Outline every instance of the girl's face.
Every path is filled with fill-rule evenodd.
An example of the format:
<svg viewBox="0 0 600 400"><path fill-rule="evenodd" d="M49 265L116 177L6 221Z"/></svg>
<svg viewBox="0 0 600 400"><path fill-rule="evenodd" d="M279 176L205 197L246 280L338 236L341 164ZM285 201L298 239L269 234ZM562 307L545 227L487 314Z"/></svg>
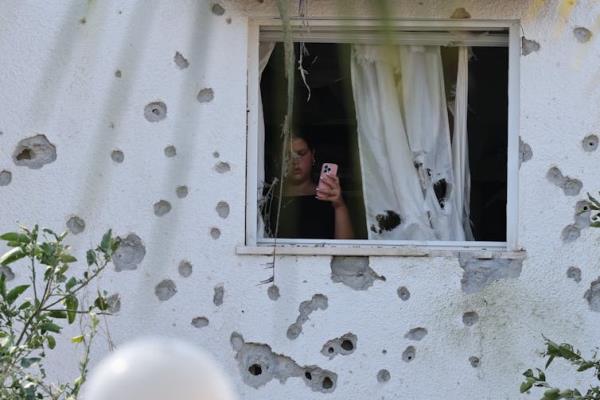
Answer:
<svg viewBox="0 0 600 400"><path fill-rule="evenodd" d="M290 161L288 166L287 177L288 181L293 184L300 184L311 180L311 172L314 161L314 153L308 146L305 140L300 138L292 138L292 152L290 156Z"/></svg>

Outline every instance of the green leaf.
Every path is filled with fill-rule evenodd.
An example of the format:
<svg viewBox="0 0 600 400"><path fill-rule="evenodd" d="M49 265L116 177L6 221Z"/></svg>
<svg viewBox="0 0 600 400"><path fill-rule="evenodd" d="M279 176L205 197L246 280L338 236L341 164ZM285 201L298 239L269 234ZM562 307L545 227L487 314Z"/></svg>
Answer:
<svg viewBox="0 0 600 400"><path fill-rule="evenodd" d="M70 291L77 283L77 279L74 277L72 277L66 282L65 287L67 291Z"/></svg>
<svg viewBox="0 0 600 400"><path fill-rule="evenodd" d="M41 323L40 325L40 330L41 328L43 334L48 331L50 332L59 333L62 328L58 325L52 322L48 321Z"/></svg>
<svg viewBox="0 0 600 400"><path fill-rule="evenodd" d="M25 301L20 305L18 309L20 310L24 310L30 308L32 305L33 304L29 301Z"/></svg>
<svg viewBox="0 0 600 400"><path fill-rule="evenodd" d="M528 377L525 382L521 383L520 388L520 393L524 393L528 391L532 388L534 381L534 379L530 377Z"/></svg>
<svg viewBox="0 0 600 400"><path fill-rule="evenodd" d="M54 349L56 345L56 341L54 337L49 335L47 336L46 337L48 343L48 347L51 349Z"/></svg>
<svg viewBox="0 0 600 400"><path fill-rule="evenodd" d="M577 370L579 372L584 371L590 368L594 367L595 364L593 362L589 361L586 361L582 363Z"/></svg>
<svg viewBox="0 0 600 400"><path fill-rule="evenodd" d="M6 276L2 273L0 273L0 296L1 294L2 298L5 298L6 294L6 283L5 285Z"/></svg>
<svg viewBox="0 0 600 400"><path fill-rule="evenodd" d="M111 249L112 237L112 230L109 229L103 236L100 244L100 248L105 252L107 252Z"/></svg>
<svg viewBox="0 0 600 400"><path fill-rule="evenodd" d="M64 263L70 263L78 261L76 260L78 259L69 254L65 253L66 254L62 254L60 260Z"/></svg>
<svg viewBox="0 0 600 400"><path fill-rule="evenodd" d="M94 304L98 309L102 311L106 311L109 307L108 303L104 297L100 295L99 295L94 302Z"/></svg>
<svg viewBox="0 0 600 400"><path fill-rule="evenodd" d="M71 342L74 343L82 343L84 338L84 336L82 335L78 336L76 336L71 338Z"/></svg>
<svg viewBox="0 0 600 400"><path fill-rule="evenodd" d="M543 400L556 400L560 398L560 390L557 388L553 388L545 391L543 395Z"/></svg>
<svg viewBox="0 0 600 400"><path fill-rule="evenodd" d="M13 304L16 299L26 290L31 286L29 285L19 285L14 288L6 295L5 299L8 304Z"/></svg>
<svg viewBox="0 0 600 400"><path fill-rule="evenodd" d="M8 265L26 256L26 253L20 247L16 247L3 254L0 258L0 265Z"/></svg>
<svg viewBox="0 0 600 400"><path fill-rule="evenodd" d="M0 236L0 240L6 240L4 241L14 242L27 243L29 242L29 238L27 235L18 233L16 232L8 232L1 235Z"/></svg>
<svg viewBox="0 0 600 400"><path fill-rule="evenodd" d="M28 368L37 363L42 360L38 357L28 357L30 358L25 357L21 359L20 363L23 368Z"/></svg>
<svg viewBox="0 0 600 400"><path fill-rule="evenodd" d="M96 253L94 250L90 249L91 250L88 250L86 254L87 262L88 266L91 266L92 264L96 264Z"/></svg>
<svg viewBox="0 0 600 400"><path fill-rule="evenodd" d="M554 359L555 358L554 356L550 356L546 364L545 365L545 369L547 369Z"/></svg>
<svg viewBox="0 0 600 400"><path fill-rule="evenodd" d="M52 318L60 319L64 319L67 318L67 314L65 311L61 310L52 310L48 312L48 316Z"/></svg>
<svg viewBox="0 0 600 400"><path fill-rule="evenodd" d="M67 306L67 311L68 323L71 324L75 321L79 303L77 297L73 296L75 295L71 295L66 297L65 302L66 308Z"/></svg>

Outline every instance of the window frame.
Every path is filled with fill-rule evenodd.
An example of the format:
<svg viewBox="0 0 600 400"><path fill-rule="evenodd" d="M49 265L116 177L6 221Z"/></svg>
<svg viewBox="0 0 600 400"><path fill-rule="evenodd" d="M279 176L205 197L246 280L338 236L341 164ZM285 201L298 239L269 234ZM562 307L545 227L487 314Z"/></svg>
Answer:
<svg viewBox="0 0 600 400"><path fill-rule="evenodd" d="M307 42L350 43L358 41L364 42L376 37L382 26L397 32L392 39L400 43L426 44L419 41L419 34L411 34L420 31L427 31L427 44L451 44L455 42L451 35L431 32L460 30L474 32L479 31L508 30L508 120L506 242L466 241L356 240L330 240L257 238L258 198L257 194L258 162L264 150L258 148L258 96L260 88L258 59L262 28L264 37L273 37L281 32L281 20L277 18L251 18L248 22L248 52L247 101L245 243L236 250L240 254L271 254L276 244L278 254L357 254L374 255L382 253L389 255L417 255L448 251L453 252L467 250L501 252L518 254L521 249L518 240L519 160L518 156L520 111L520 22L516 20L488 20L420 19L392 19L383 21L378 19L324 18L291 19L294 42L298 37ZM460 38L462 43L487 39L483 36L480 38Z"/></svg>

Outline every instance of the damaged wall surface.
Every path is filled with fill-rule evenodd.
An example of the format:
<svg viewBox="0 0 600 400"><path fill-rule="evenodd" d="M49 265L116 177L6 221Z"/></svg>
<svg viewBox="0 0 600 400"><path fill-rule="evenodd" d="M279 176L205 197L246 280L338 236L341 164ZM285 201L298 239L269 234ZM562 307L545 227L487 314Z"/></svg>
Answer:
<svg viewBox="0 0 600 400"><path fill-rule="evenodd" d="M211 352L227 371L241 399L415 399L529 399L518 393L523 369L541 365L542 334L557 342L568 341L588 354L595 348L600 327L599 231L588 227L583 200L600 189L598 138L600 132L599 7L596 1L391 1L389 14L399 18L520 19L524 34L520 61L519 242L528 256L523 260L495 257L481 259L468 254L427 257L278 256L275 284L258 284L270 277L269 256L238 255L235 248L245 241L246 113L248 18L278 15L274 0L83 1L29 2L6 0L0 13L2 68L0 88L0 233L35 223L72 232L67 239L79 260L109 227L123 240L112 269L105 274L101 286L111 294L110 336L116 346L141 335L155 334L181 338ZM371 0L347 0L341 9L334 0L306 1L308 17L378 17ZM57 345L61 358L48 364L48 371L66 380L77 369L78 350L66 340ZM558 385L569 382L559 364L547 371ZM25 279L23 270L13 266L0 269L7 279ZM109 347L99 340L93 352L93 364L106 354ZM289 9L299 10L294 0Z"/></svg>

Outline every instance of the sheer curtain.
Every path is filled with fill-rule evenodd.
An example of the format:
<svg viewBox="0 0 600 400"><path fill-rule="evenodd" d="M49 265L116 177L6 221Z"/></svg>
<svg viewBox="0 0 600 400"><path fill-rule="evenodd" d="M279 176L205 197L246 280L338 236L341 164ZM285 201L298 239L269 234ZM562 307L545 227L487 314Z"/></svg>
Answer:
<svg viewBox="0 0 600 400"><path fill-rule="evenodd" d="M468 187L463 184L468 177L468 170L464 170L465 163L454 163L450 138L440 46L401 46L353 45L352 74L353 91L356 109L361 166L363 174L363 186L369 239L428 240L465 240L462 216L458 201L464 201ZM457 189L454 176L457 172L461 177L461 188ZM458 189L463 195L458 200L456 195ZM463 137L466 142L466 121Z"/></svg>
<svg viewBox="0 0 600 400"><path fill-rule="evenodd" d="M259 47L259 83L268 62L275 46L275 42L260 42ZM265 129L263 108L262 101L262 95L259 88L258 101L258 149L265 149ZM258 157L257 190L258 190L257 197L259 200L259 204L261 204L263 199L263 192L265 181L265 173L264 156L262 157ZM260 211L257 216L258 232L258 237L260 238L265 237L265 226L262 214Z"/></svg>
<svg viewBox="0 0 600 400"><path fill-rule="evenodd" d="M396 49L389 47L369 45L353 45L351 68L353 93L356 109L358 136L365 207L369 239L382 239L431 240L435 239L435 234L429 221L428 211L424 203L420 182L413 164L413 157L409 145L401 108L401 100L396 89L398 67Z"/></svg>
<svg viewBox="0 0 600 400"><path fill-rule="evenodd" d="M456 85L456 95L454 105L454 127L452 145L455 195L453 199L455 203L456 210L464 230L466 240L473 240L470 218L470 175L468 145L467 122L468 100L468 67L470 50L466 47L459 47L458 52L458 69Z"/></svg>

